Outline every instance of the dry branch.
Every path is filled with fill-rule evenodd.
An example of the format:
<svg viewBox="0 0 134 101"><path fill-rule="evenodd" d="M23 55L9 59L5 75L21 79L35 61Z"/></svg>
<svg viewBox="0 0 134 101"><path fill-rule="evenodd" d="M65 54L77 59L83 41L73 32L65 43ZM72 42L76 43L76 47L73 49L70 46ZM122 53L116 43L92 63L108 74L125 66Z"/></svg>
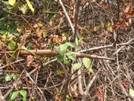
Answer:
<svg viewBox="0 0 134 101"><path fill-rule="evenodd" d="M58 51L46 50L20 50L20 54L23 55L31 55L29 54L33 55L31 54L42 55L51 56L55 56L59 55L59 52ZM114 58L109 58L107 57L94 55L86 54L78 52L71 52L74 54L79 58L87 57L88 58L96 59L109 60L114 60ZM15 52L13 51L4 51L6 52L5 53L9 54L11 54ZM1 52L0 53L3 53L5 52Z"/></svg>

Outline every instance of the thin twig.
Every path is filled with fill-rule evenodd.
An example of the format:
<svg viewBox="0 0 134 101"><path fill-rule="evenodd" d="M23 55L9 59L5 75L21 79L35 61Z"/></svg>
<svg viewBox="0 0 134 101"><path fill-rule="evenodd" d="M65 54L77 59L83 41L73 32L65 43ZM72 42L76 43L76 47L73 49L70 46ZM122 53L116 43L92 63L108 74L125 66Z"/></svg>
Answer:
<svg viewBox="0 0 134 101"><path fill-rule="evenodd" d="M70 17L69 17L67 12L62 1L63 0L59 0L59 2L61 6L66 17L71 27L73 33L74 35L74 27L70 19Z"/></svg>
<svg viewBox="0 0 134 101"><path fill-rule="evenodd" d="M24 61L24 59L20 59L18 60L17 60L13 62L6 65L0 67L0 69L3 69L8 66L16 63Z"/></svg>
<svg viewBox="0 0 134 101"><path fill-rule="evenodd" d="M82 85L83 85L82 81L82 77L81 73L82 75L81 71L82 73L81 69L82 68L79 69L77 75L78 73L78 87L80 95L83 95L83 89Z"/></svg>
<svg viewBox="0 0 134 101"><path fill-rule="evenodd" d="M69 84L71 79L71 77L66 70L64 65L60 62L62 68L64 69L65 73L66 82L65 85L65 89L63 90L65 90L64 94L63 101L66 101L66 97L68 93ZM70 71L69 70L69 72L70 72Z"/></svg>
<svg viewBox="0 0 134 101"><path fill-rule="evenodd" d="M75 12L75 30L74 34L75 44L79 45L78 44L78 39L77 38L79 33L77 29L78 19L78 17L79 13L78 15L79 12L80 0L74 0L76 1L75 6L75 10L74 8ZM81 69L79 69L77 73L78 77L78 87L80 95L84 94L83 93L82 82L82 75L80 75L81 73ZM80 62L82 60L78 59L80 60L76 60ZM72 76L72 80L74 77L75 76ZM77 51L77 50L78 49L74 50Z"/></svg>
<svg viewBox="0 0 134 101"><path fill-rule="evenodd" d="M42 95L44 99L44 101L47 101L42 91L36 84L27 71L25 69L26 75L30 80L31 80L34 85L36 85L37 89L39 90Z"/></svg>
<svg viewBox="0 0 134 101"><path fill-rule="evenodd" d="M82 99L81 101L86 101L87 96L90 88L97 77L100 70L98 70L98 72L94 75L92 79L87 86L86 89L83 94Z"/></svg>
<svg viewBox="0 0 134 101"><path fill-rule="evenodd" d="M0 101L5 101L5 99L3 95L2 96L1 88L0 91Z"/></svg>
<svg viewBox="0 0 134 101"><path fill-rule="evenodd" d="M117 51L113 53L113 55L118 54L119 51L125 47L126 46L121 46ZM134 40L134 38L130 40L126 43L129 44Z"/></svg>
<svg viewBox="0 0 134 101"><path fill-rule="evenodd" d="M43 66L45 66L51 63L56 61L58 59L55 59L51 60L43 64ZM29 74L30 75L34 73L37 69L33 69ZM39 68L40 68L40 67L39 66Z"/></svg>
<svg viewBox="0 0 134 101"><path fill-rule="evenodd" d="M86 52L96 50L107 48L109 48L113 47L113 44L110 45L102 46L90 48L88 49L77 51L80 52ZM130 43L126 42L127 43L123 43L117 44L117 46L121 46L130 45L134 45L134 43ZM131 42L134 40L134 38L130 40L132 41Z"/></svg>
<svg viewBox="0 0 134 101"><path fill-rule="evenodd" d="M78 43L77 40L78 33L77 29L78 19L79 8L80 4L80 0L76 0L75 9L75 26L74 31L75 29L74 33L74 37L76 45Z"/></svg>

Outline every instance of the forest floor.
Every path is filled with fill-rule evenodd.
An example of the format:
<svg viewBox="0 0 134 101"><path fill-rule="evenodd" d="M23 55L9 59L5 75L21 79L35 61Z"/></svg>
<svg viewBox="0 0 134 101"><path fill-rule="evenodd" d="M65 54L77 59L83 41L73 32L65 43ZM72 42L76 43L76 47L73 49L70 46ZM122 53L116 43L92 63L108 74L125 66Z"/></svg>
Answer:
<svg viewBox="0 0 134 101"><path fill-rule="evenodd" d="M5 41L3 35L7 36L0 31L0 66L0 95L1 101L8 101L15 98L15 101L21 101L23 98L23 101L64 101L134 101L134 16L127 19L130 24L126 28L125 24L123 12L128 6L128 3L120 7L122 7L119 20L117 22L116 16L118 13L118 8L115 4L106 6L107 5L96 3L96 2L88 4L84 6L81 2L81 8L79 12L78 19L78 38L80 42L78 45L80 49L76 52L97 56L106 57L106 59L96 58L90 58L91 63L90 66L94 72L94 74L89 71L83 66L78 70L72 73L72 64L74 64L74 60L67 64L57 62L57 56L53 56L53 53L51 56L43 55L31 55L21 54L21 50L20 47L25 47L30 50L51 50L56 51L58 46L66 42L74 42L75 39L67 19L64 11L60 4L50 0L51 2L47 10L39 10L43 8L34 4L36 11L33 16L30 11L23 15L18 9L12 12L13 11L4 10L0 11L1 16L0 21L0 29L3 31L6 23L9 27L15 27L15 29L19 35L14 34L9 36ZM70 18L73 23L74 19L71 14L73 13L70 2L65 2L64 0L64 6L67 10ZM18 45L17 52L14 51L14 42L17 42ZM19 21L19 25L15 26L9 23L17 22L15 21ZM77 56L77 62L82 63L82 59ZM120 24L120 22L123 18L124 23ZM8 52L11 50L15 52L12 53ZM119 24L120 28L117 28L118 22ZM58 9L55 12L55 6ZM26 97L27 100L24 100L23 97ZM3 4L2 3L0 6L1 8ZM47 5L47 0L45 4ZM131 5L134 7L134 4Z"/></svg>

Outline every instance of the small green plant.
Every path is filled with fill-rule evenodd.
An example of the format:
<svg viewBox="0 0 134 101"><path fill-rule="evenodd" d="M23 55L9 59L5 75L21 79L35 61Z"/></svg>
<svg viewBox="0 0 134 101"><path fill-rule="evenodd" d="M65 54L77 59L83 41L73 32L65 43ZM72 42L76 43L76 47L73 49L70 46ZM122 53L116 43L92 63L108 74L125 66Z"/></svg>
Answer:
<svg viewBox="0 0 134 101"><path fill-rule="evenodd" d="M57 57L57 61L60 62L62 62L63 60L64 64L68 64L71 60L74 61L76 60L76 55L71 52L72 48L76 48L77 50L78 46L76 44L69 42L67 42L59 46L58 50L59 52L59 56ZM91 65L91 60L88 58L83 58L82 63L77 63L73 64L72 68L74 72L75 71L78 70L82 65L83 62L84 67L90 72L94 74L94 72L90 65Z"/></svg>
<svg viewBox="0 0 134 101"><path fill-rule="evenodd" d="M82 63L77 63L73 64L72 68L74 72L79 69L82 65L83 62L83 66L90 72L94 74L94 72L92 68L91 67L91 60L88 58L83 58Z"/></svg>
<svg viewBox="0 0 134 101"><path fill-rule="evenodd" d="M25 90L20 90L18 91L13 91L10 95L10 101L12 101L16 99L19 94L21 95L21 97L22 101L26 101L27 91Z"/></svg>
<svg viewBox="0 0 134 101"><path fill-rule="evenodd" d="M91 60L88 58L83 58L82 63L83 61L83 64L89 72L93 73L94 75L94 72L92 68L91 67Z"/></svg>
<svg viewBox="0 0 134 101"><path fill-rule="evenodd" d="M74 61L76 60L76 55L69 51L73 50L71 49L73 48L77 48L79 47L75 44L70 42L67 42L59 46L58 50L59 52L59 56L57 57L57 61L60 62L62 62L63 60L64 64L68 64L71 60Z"/></svg>
<svg viewBox="0 0 134 101"><path fill-rule="evenodd" d="M20 93L22 101L26 101L26 99L27 91L25 90L18 90L20 91L15 91L11 92L9 97L10 99L10 101L14 101ZM5 79L6 82L13 80L11 79L16 80L18 76L18 75L14 73L10 73L12 74L6 74Z"/></svg>
<svg viewBox="0 0 134 101"><path fill-rule="evenodd" d="M18 74L12 73L10 74L6 74L5 79L6 82L13 80L11 79L16 80L18 76L16 75Z"/></svg>

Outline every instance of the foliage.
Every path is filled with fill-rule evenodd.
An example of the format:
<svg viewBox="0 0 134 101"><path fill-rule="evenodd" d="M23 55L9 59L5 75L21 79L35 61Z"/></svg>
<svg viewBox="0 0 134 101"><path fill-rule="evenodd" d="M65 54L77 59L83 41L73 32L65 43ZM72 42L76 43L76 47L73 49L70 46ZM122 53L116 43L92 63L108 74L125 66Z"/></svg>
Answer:
<svg viewBox="0 0 134 101"><path fill-rule="evenodd" d="M90 72L94 74L94 72L92 68L91 67L91 60L88 58L83 58L82 61L82 63L77 63L73 64L72 68L74 72L78 70L78 68L79 70L82 65L83 62L83 66Z"/></svg>
<svg viewBox="0 0 134 101"><path fill-rule="evenodd" d="M87 100L93 100L104 101L105 99L110 101L113 100L132 100L128 98L128 93L133 99L134 95L134 91L131 85L134 79L133 74L133 58L134 54L133 49L133 38L134 32L133 28L134 22L134 5L133 0L106 0L102 1L84 0L1 0L0 5L0 71L2 71L2 75L0 75L0 82L2 86L0 92L2 95L6 94L8 89L8 85L14 86L14 82L18 77L23 82L21 86L28 89L29 93L27 95L27 90L19 89L14 90L10 93L9 97L6 97L5 100L17 100L21 98L22 101L31 100L39 100L44 101L44 95L47 100L56 100L60 101L67 100L80 100L85 97L87 97ZM56 53L54 54L47 53L50 55L43 55L43 51L40 56L35 54L37 53L29 52L33 50L51 50ZM92 56L96 56L95 58L86 58L84 57L79 59L74 53L75 50L82 51L85 55ZM101 57L114 57L116 60L102 60L102 58L98 58L97 56ZM22 54L22 51L26 51L30 54ZM55 55L57 55L57 50L59 53L56 60L59 62L56 62ZM35 83L38 89L33 89ZM78 41L77 46L75 43L76 39ZM77 6L78 5L79 10L77 13ZM71 28L70 23L73 25L73 28ZM113 55L115 51L118 54ZM116 89L112 89L112 92L110 88L118 88ZM123 45L121 49L119 45ZM3 85L7 84L7 88ZM31 94L33 96L28 99ZM90 94L92 96L85 96ZM121 86L119 83L116 82L121 82ZM29 73L29 76L25 75ZM104 87L108 85L108 88ZM105 95L105 90L107 92ZM79 4L76 2L79 1ZM82 67L83 69L79 69Z"/></svg>
<svg viewBox="0 0 134 101"><path fill-rule="evenodd" d="M34 13L34 9L30 1L28 0L26 0L26 2L29 8L32 12L33 13ZM15 1L17 0L8 0L8 3L13 6L18 3ZM27 9L23 9L23 12L27 12L25 10ZM24 7L24 6L23 5L23 7Z"/></svg>
<svg viewBox="0 0 134 101"><path fill-rule="evenodd" d="M16 80L17 78L17 74L12 73L10 74L6 74L5 79L6 82L10 81L11 79Z"/></svg>
<svg viewBox="0 0 134 101"><path fill-rule="evenodd" d="M92 68L90 67L91 63L91 60L88 58L83 58L83 61L82 59L84 66L85 66L88 71L89 69L89 72L94 73Z"/></svg>
<svg viewBox="0 0 134 101"><path fill-rule="evenodd" d="M74 64L73 64L72 68L74 72L79 69L82 65L81 63L76 63Z"/></svg>
<svg viewBox="0 0 134 101"><path fill-rule="evenodd" d="M66 52L69 51L71 51L73 47L74 48L78 48L79 47L75 44L70 42L66 42L66 43L60 45L58 49L59 53L60 53L58 57L57 56L57 61L60 62L62 61L66 64L68 64L71 60L74 61L76 60L76 55L70 52Z"/></svg>
<svg viewBox="0 0 134 101"><path fill-rule="evenodd" d="M26 100L27 92L26 90L20 90L18 91L13 91L10 95L10 101L14 101L20 93L21 97L22 101L28 101Z"/></svg>
<svg viewBox="0 0 134 101"><path fill-rule="evenodd" d="M10 97L10 101L11 101L15 100L19 93L18 91L15 91L11 93Z"/></svg>

